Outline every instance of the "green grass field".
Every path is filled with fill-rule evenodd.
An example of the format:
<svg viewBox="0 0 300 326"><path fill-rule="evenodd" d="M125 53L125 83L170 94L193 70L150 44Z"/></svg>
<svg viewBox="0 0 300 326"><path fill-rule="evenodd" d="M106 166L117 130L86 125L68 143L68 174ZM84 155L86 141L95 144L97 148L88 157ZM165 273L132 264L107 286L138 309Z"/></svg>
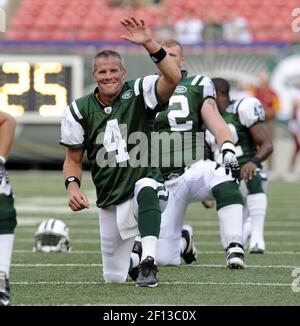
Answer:
<svg viewBox="0 0 300 326"><path fill-rule="evenodd" d="M12 304L17 305L228 305L300 305L300 183L296 182L271 181L269 192L269 206L266 220L265 237L267 248L265 255L246 255L247 268L243 270L228 270L225 266L225 257L220 245L218 222L215 210L205 210L200 203L192 204L188 211L188 222L193 226L195 243L199 251L197 264L175 267L159 267L159 286L153 289L147 288L138 288L131 282L120 285L109 285L103 283L98 227L98 223L94 189L88 173L84 177L83 187L89 196L92 205L88 211L73 213L67 208L67 195L64 188L62 174L58 172L15 172L11 171L10 175L14 190L19 223L15 235L15 244L10 278L12 294ZM47 218L58 218L64 221L70 229L72 251L68 253L33 253L34 235L40 222ZM298 267L298 272L292 276L292 271ZM294 289L299 292L294 292L291 287L294 280Z"/></svg>

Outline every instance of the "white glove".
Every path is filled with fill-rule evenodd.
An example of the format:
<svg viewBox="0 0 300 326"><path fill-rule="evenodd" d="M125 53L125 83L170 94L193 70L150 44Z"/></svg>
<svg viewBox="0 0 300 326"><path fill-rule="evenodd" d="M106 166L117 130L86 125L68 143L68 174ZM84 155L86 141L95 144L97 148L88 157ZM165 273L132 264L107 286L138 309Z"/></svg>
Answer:
<svg viewBox="0 0 300 326"><path fill-rule="evenodd" d="M240 173L240 167L235 154L235 148L234 144L229 141L225 141L222 146L221 150L223 159L223 162L225 166L225 171L227 175L228 175L231 170L232 177L235 179L239 179Z"/></svg>

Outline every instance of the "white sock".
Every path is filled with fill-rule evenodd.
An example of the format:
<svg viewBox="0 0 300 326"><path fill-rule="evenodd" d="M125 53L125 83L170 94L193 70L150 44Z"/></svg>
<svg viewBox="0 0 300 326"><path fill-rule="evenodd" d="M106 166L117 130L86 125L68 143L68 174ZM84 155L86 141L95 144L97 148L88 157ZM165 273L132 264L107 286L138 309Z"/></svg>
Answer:
<svg viewBox="0 0 300 326"><path fill-rule="evenodd" d="M138 254L134 252L131 252L130 263L130 269L137 267L140 263L140 258ZM141 238L140 236L136 236L135 239L135 241L141 242Z"/></svg>
<svg viewBox="0 0 300 326"><path fill-rule="evenodd" d="M8 279L9 275L10 267L14 241L14 234L1 234L0 237L0 270L5 272Z"/></svg>
<svg viewBox="0 0 300 326"><path fill-rule="evenodd" d="M243 228L243 244L245 248L248 247L249 243L249 240L251 236L251 220L249 217L246 221L245 223L244 221Z"/></svg>
<svg viewBox="0 0 300 326"><path fill-rule="evenodd" d="M231 242L236 242L242 244L243 224L243 206L240 204L233 204L223 207L218 210L218 216L220 220L220 224L223 230L224 237L222 245L227 247Z"/></svg>
<svg viewBox="0 0 300 326"><path fill-rule="evenodd" d="M256 194L252 194L247 196L247 204L249 212L249 216L251 219L251 239L254 239L255 241L262 242L264 241L264 235L263 237L264 229L264 222L266 213L267 205L267 197L265 193L258 193Z"/></svg>
<svg viewBox="0 0 300 326"><path fill-rule="evenodd" d="M182 255L185 250L186 250L187 246L187 242L185 238L181 237L180 243L181 253Z"/></svg>
<svg viewBox="0 0 300 326"><path fill-rule="evenodd" d="M132 251L131 256L130 270L131 269L137 267L140 263L140 259L138 254L137 253L133 253Z"/></svg>
<svg viewBox="0 0 300 326"><path fill-rule="evenodd" d="M156 261L156 251L157 237L153 236L148 236L141 238L142 246L142 256L141 261L142 261L148 256L150 256L154 258L154 261Z"/></svg>
<svg viewBox="0 0 300 326"><path fill-rule="evenodd" d="M141 242L141 237L140 236L136 236L135 239L135 241L137 241Z"/></svg>
<svg viewBox="0 0 300 326"><path fill-rule="evenodd" d="M249 240L249 238L251 234L251 219L249 218L249 214L248 209L246 203L244 203L243 208L243 242L244 246Z"/></svg>
<svg viewBox="0 0 300 326"><path fill-rule="evenodd" d="M220 232L220 236L221 244L223 249L226 250L228 245L224 234L224 227L223 227L221 219L219 217L219 224Z"/></svg>

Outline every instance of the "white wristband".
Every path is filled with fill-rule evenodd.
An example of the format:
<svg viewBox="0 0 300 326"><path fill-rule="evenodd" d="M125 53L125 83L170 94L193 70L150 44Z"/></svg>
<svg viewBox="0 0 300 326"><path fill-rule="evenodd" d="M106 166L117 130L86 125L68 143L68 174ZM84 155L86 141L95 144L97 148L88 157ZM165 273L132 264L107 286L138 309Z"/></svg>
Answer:
<svg viewBox="0 0 300 326"><path fill-rule="evenodd" d="M1 161L4 165L6 163L6 159L2 156L0 154L0 163Z"/></svg>
<svg viewBox="0 0 300 326"><path fill-rule="evenodd" d="M235 154L235 148L234 144L229 141L225 141L222 146L221 151L223 152L225 150L230 151Z"/></svg>

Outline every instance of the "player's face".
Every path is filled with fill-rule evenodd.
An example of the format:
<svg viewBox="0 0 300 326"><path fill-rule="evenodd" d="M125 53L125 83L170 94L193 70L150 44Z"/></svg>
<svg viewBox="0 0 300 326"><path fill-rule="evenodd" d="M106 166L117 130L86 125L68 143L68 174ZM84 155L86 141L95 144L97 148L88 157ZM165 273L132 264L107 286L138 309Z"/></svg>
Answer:
<svg viewBox="0 0 300 326"><path fill-rule="evenodd" d="M124 82L126 71L122 66L120 62L117 58L108 58L100 57L95 61L94 66L94 70L93 75L94 79L98 85L100 98L101 100L111 102L118 96L122 89Z"/></svg>
<svg viewBox="0 0 300 326"><path fill-rule="evenodd" d="M164 47L164 49L168 54L175 62L179 69L181 69L183 67L184 63L184 59L181 53L181 50L179 46L175 45L174 46L168 47Z"/></svg>

